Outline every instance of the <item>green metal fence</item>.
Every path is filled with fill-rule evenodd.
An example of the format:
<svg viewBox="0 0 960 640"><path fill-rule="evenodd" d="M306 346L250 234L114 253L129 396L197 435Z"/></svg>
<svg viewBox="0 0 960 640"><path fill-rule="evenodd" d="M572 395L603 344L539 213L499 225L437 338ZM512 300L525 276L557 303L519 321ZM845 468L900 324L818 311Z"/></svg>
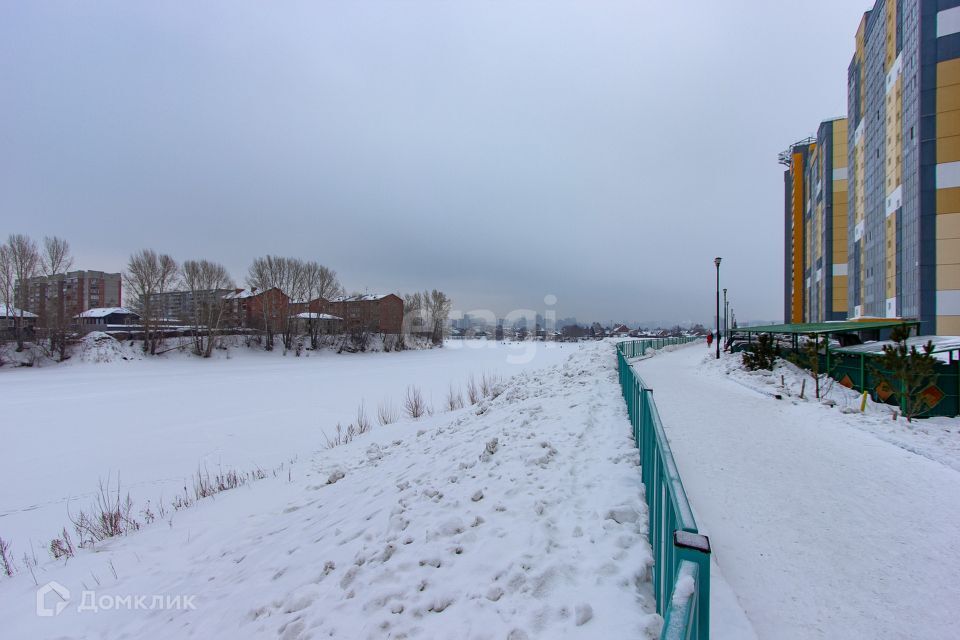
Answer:
<svg viewBox="0 0 960 640"><path fill-rule="evenodd" d="M617 346L620 382L633 430L634 438L641 455L642 475L649 512L649 537L655 560L652 578L658 612L665 620L661 639L708 640L709 634L710 546L708 538L699 533L653 398L653 389L647 387L628 362L628 358L642 356L650 349L691 342L699 338L660 338L619 342Z"/></svg>
<svg viewBox="0 0 960 640"><path fill-rule="evenodd" d="M895 405L901 405L901 388L892 387L888 397L880 397L880 385L884 380L891 381L896 377L891 373L875 366L876 359L863 354L850 354L831 351L829 359L821 358L821 370L845 386L858 391L866 390L874 401ZM928 404L918 417L946 416L951 417L960 415L960 366L956 360L949 363L938 363L933 367L937 377L923 397L929 399Z"/></svg>

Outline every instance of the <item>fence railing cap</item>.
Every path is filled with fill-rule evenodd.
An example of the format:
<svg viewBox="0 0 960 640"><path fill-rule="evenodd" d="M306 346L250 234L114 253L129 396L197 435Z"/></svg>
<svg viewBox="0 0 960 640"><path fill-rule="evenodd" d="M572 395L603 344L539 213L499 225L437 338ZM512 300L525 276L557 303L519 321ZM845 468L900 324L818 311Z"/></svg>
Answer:
<svg viewBox="0 0 960 640"><path fill-rule="evenodd" d="M695 550L706 554L710 554L711 550L709 538L702 534L681 530L676 530L674 533L674 545L677 547Z"/></svg>

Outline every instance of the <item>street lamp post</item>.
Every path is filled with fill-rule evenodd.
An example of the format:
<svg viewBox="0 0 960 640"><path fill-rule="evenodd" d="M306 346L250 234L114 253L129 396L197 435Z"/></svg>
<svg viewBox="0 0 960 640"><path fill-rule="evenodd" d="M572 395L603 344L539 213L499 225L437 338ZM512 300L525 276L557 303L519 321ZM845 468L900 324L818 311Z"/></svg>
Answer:
<svg viewBox="0 0 960 640"><path fill-rule="evenodd" d="M727 293L727 288L723 288L723 301L724 305L723 307L724 311L723 320L723 336L726 338L728 335L729 329L728 316L727 312L728 308Z"/></svg>
<svg viewBox="0 0 960 640"><path fill-rule="evenodd" d="M723 288L723 308L724 312L723 319L723 332L725 336L729 330L728 317L728 311L727 288Z"/></svg>
<svg viewBox="0 0 960 640"><path fill-rule="evenodd" d="M716 359L720 359L720 342L719 338L720 332L720 303L719 270L721 262L721 257L716 257L714 262L716 267L716 316L717 330L716 353Z"/></svg>

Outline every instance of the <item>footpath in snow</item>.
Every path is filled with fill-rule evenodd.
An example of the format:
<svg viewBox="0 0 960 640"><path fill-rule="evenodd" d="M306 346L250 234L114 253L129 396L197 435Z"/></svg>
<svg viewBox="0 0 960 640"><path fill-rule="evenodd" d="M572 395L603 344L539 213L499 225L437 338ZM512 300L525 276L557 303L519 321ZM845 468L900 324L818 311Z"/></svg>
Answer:
<svg viewBox="0 0 960 640"><path fill-rule="evenodd" d="M211 497L123 538L114 538L67 561L42 561L35 571L38 584L55 581L71 592L59 615L36 616L36 586L28 570L0 580L0 614L4 637L17 638L406 638L654 638L660 627L649 583L650 552L638 460L616 377L614 352L609 343L594 343L575 351L564 363L522 373L500 385L498 396L462 410L376 428L347 445L303 455L289 477L269 478ZM156 596L191 606L142 610L135 606L141 596L150 604ZM84 600L106 606L95 612L81 607ZM47 594L46 607L56 609L56 594Z"/></svg>
<svg viewBox="0 0 960 640"><path fill-rule="evenodd" d="M739 357L726 355L720 365L700 346L659 354L634 366L651 387L699 526L711 537L714 557L760 638L782 640L824 638L954 638L960 628L960 547L960 473L952 462L955 444L936 446L942 438L957 437L957 421L917 426L916 435L904 420L881 427L876 417L840 413L842 409L788 397L777 401L766 391L750 388L750 375L734 372L727 362Z"/></svg>

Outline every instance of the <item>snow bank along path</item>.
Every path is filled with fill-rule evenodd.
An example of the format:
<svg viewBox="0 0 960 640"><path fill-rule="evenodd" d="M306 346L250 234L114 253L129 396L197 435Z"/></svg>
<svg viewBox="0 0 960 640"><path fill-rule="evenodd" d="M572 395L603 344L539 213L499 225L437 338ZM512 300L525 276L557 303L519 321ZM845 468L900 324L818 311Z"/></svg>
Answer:
<svg viewBox="0 0 960 640"><path fill-rule="evenodd" d="M414 422L379 428L348 445L316 453L310 461L295 466L293 480L270 478L217 496L125 538L114 539L67 562L44 562L37 571L40 584L53 579L71 590L71 603L58 617L35 617L35 587L28 572L0 582L0 618L9 637L212 638L632 638L655 637L660 627L648 578L652 556L646 537L647 519L636 452L616 377L614 349L607 343L594 343L574 352L563 364L519 374L503 385L499 396L476 406ZM142 594L195 595L196 610L77 612L82 590L96 590L96 598Z"/></svg>
<svg viewBox="0 0 960 640"><path fill-rule="evenodd" d="M774 400L728 379L703 348L688 348L639 362L634 366L651 387L698 523L710 537L716 560L760 637L781 640L819 638L956 638L960 620L957 605L960 600L960 472L845 424L836 408Z"/></svg>

